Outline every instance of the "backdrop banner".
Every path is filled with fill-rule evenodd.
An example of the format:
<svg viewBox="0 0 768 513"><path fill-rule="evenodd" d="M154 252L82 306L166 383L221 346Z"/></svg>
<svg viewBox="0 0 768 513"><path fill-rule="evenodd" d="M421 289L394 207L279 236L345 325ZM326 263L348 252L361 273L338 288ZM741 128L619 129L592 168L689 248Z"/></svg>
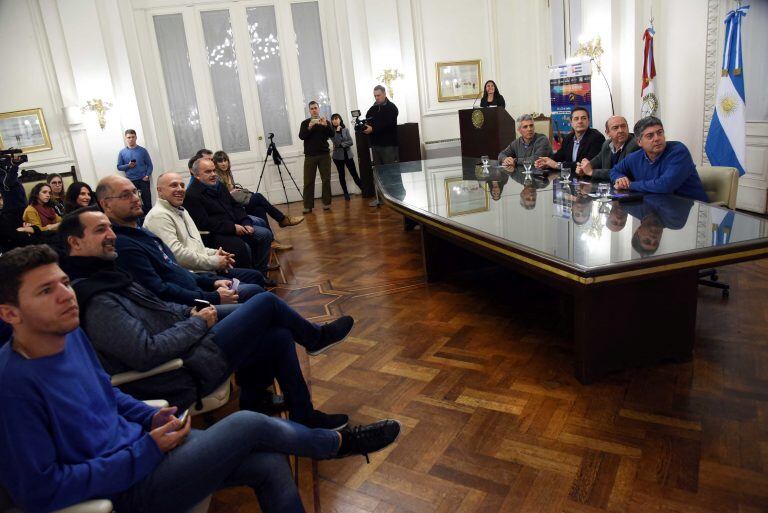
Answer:
<svg viewBox="0 0 768 513"><path fill-rule="evenodd" d="M558 135L563 136L571 131L570 122L570 116L572 109L576 106L586 107L590 114L590 122L592 118L591 97L591 67L589 59L581 62L553 66L549 69L550 81L551 109L554 135L559 140Z"/></svg>

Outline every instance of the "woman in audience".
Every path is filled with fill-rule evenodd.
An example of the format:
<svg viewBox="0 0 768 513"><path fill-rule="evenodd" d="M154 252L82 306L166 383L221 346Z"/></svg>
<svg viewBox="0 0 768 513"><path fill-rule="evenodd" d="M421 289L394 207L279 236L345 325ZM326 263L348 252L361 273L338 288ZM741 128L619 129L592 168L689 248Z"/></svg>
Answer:
<svg viewBox="0 0 768 513"><path fill-rule="evenodd" d="M362 189L361 179L358 175L354 161L349 150L353 144L352 139L340 115L336 113L332 115L331 119L334 130L333 147L333 152L332 157L339 174L339 182L342 188L345 200L350 200L345 178L345 164L349 171L351 176L358 188Z"/></svg>
<svg viewBox="0 0 768 513"><path fill-rule="evenodd" d="M213 160L218 178L226 187L233 197L246 211L250 215L260 218L271 231L267 216L268 215L276 221L280 227L294 226L304 220L304 216L287 216L274 206L261 194L257 192L252 192L235 183L231 169L230 161L226 152L220 150L213 154ZM293 247L289 244L284 244L274 239L271 247L276 250L287 250Z"/></svg>
<svg viewBox="0 0 768 513"><path fill-rule="evenodd" d="M68 187L64 201L65 213L67 214L81 208L97 204L95 195L89 185L84 182L75 182Z"/></svg>
<svg viewBox="0 0 768 513"><path fill-rule="evenodd" d="M46 181L51 187L51 201L56 213L60 216L64 216L64 185L62 176L56 173L52 173L47 176Z"/></svg>
<svg viewBox="0 0 768 513"><path fill-rule="evenodd" d="M505 101L498 88L493 80L488 80L484 86L483 96L480 103L481 107L491 107L489 106L505 107Z"/></svg>
<svg viewBox="0 0 768 513"><path fill-rule="evenodd" d="M51 186L42 182L35 185L31 190L28 201L29 204L23 214L23 221L39 228L43 231L56 230L62 218L56 213L51 200Z"/></svg>

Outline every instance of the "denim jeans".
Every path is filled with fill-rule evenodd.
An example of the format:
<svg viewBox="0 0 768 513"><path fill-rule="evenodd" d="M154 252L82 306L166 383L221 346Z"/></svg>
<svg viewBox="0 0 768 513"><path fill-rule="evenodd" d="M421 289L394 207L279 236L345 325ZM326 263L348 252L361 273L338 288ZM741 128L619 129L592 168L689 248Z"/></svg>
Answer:
<svg viewBox="0 0 768 513"><path fill-rule="evenodd" d="M320 429L310 429L296 423L241 410L227 417L205 430L193 430L183 444L168 453L151 474L112 500L117 512L185 512L217 490L234 486L250 486L256 494L261 510L265 513L296 513L305 512L292 477L287 455L291 454L318 459L329 459L338 452L339 440L337 432Z"/></svg>
<svg viewBox="0 0 768 513"><path fill-rule="evenodd" d="M211 331L215 334L215 340L225 356L232 371L237 370L238 380L247 396L250 390L262 389L269 385L273 378L277 380L284 394L291 418L302 422L312 411L311 398L298 361L294 341L311 351L319 344L321 327L305 319L282 300L273 294L259 294L229 312L215 324Z"/></svg>
<svg viewBox="0 0 768 513"><path fill-rule="evenodd" d="M260 193L254 191L251 196L246 208L247 213L260 219L266 224L266 227L271 229L268 222L267 214L279 223L285 218L285 214L275 207Z"/></svg>
<svg viewBox="0 0 768 513"><path fill-rule="evenodd" d="M253 224L254 233L248 236L244 236L244 239L251 249L253 268L265 273L267 272L267 267L271 248L271 244L274 239L272 232L268 226L268 222L255 216L249 216Z"/></svg>

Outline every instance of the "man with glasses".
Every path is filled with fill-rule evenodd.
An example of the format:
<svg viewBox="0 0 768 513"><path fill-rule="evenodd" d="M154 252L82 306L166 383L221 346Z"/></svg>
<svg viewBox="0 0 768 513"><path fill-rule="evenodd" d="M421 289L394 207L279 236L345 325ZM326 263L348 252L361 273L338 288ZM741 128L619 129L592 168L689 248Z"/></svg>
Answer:
<svg viewBox="0 0 768 513"><path fill-rule="evenodd" d="M640 192L673 194L705 202L708 200L690 153L683 143L675 141L666 142L662 121L652 115L638 121L635 125L634 129L641 151L634 152L611 169L610 177L616 189L625 189Z"/></svg>
<svg viewBox="0 0 768 513"><path fill-rule="evenodd" d="M131 274L135 280L164 300L191 306L195 306L195 300L202 300L214 305L220 305L221 314L231 313L232 307L222 308L227 305L235 305L240 302L264 291L257 285L241 284L237 290L232 289L232 281L213 276L192 273L178 265L173 253L163 241L151 232L138 226L137 221L142 216L141 203L136 189L129 180L118 176L107 176L99 182L96 193L100 206L111 222L117 238L115 245L119 255L117 259L118 266Z"/></svg>

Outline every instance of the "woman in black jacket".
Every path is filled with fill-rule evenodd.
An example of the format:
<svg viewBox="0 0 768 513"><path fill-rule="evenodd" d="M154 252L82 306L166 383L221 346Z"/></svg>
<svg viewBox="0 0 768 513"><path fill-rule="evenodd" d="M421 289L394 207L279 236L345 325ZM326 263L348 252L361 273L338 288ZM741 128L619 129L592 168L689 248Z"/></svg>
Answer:
<svg viewBox="0 0 768 513"><path fill-rule="evenodd" d="M352 158L351 149L353 142L348 130L345 126L340 114L336 113L331 116L332 125L334 130L332 158L339 174L339 182L343 191L345 200L350 200L345 177L345 164L349 171L351 176L358 188L362 189L362 184L357 172L354 160Z"/></svg>
<svg viewBox="0 0 768 513"><path fill-rule="evenodd" d="M505 101L498 88L493 80L488 80L485 84L482 98L480 103L481 107L495 106L505 108Z"/></svg>

